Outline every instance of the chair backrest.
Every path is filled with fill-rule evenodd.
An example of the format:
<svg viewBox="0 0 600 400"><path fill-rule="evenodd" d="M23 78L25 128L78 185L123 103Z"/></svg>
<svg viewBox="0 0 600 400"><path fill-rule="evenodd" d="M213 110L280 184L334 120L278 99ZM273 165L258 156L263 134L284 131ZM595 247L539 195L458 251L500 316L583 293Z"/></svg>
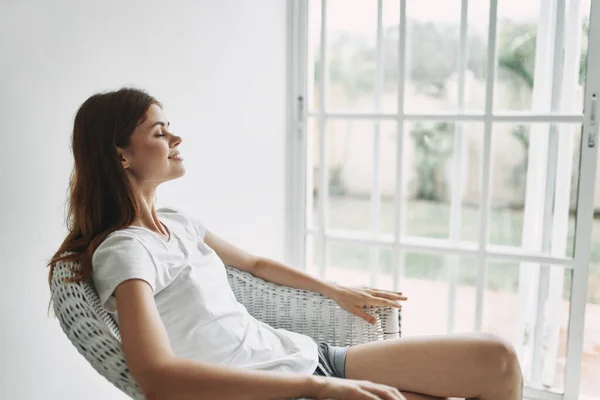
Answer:
<svg viewBox="0 0 600 400"><path fill-rule="evenodd" d="M62 329L72 343L91 365L99 373L115 386L133 399L145 399L139 387L131 375L121 348L120 335L118 327L114 320L101 305L99 297L91 279L84 282L68 283L64 280L74 276L72 270L79 270L79 263L70 261L63 261L56 264L51 283L51 289L54 313L59 320Z"/></svg>

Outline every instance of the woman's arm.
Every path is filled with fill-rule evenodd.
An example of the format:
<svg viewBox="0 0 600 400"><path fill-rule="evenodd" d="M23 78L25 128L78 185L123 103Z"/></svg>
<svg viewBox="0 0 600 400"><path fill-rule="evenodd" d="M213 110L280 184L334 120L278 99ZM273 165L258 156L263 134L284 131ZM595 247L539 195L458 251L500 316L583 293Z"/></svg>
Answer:
<svg viewBox="0 0 600 400"><path fill-rule="evenodd" d="M256 256L237 247L207 230L204 241L209 247L213 249L225 264L245 271L262 279L273 282L280 285L312 291L330 297L335 293L337 287L296 269L270 259Z"/></svg>
<svg viewBox="0 0 600 400"><path fill-rule="evenodd" d="M166 331L158 313L150 285L141 279L130 279L120 284L115 292L123 350L132 375L148 400L229 399L274 399L304 397L316 397L328 383L322 377L275 372L252 371L214 365L174 356Z"/></svg>

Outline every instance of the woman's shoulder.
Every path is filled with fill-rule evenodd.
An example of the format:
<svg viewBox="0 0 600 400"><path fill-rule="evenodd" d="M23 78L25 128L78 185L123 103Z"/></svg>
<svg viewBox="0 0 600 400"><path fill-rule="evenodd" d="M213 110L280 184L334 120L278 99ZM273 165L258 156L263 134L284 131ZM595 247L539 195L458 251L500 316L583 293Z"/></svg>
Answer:
<svg viewBox="0 0 600 400"><path fill-rule="evenodd" d="M205 230L204 226L199 219L188 213L179 208L169 206L167 207L161 207L156 210L157 214L172 221L180 224L193 231L197 235L198 235L203 239L205 234Z"/></svg>
<svg viewBox="0 0 600 400"><path fill-rule="evenodd" d="M175 207L169 206L162 206L164 207L157 208L156 212L158 213L165 214L173 215L176 214L186 214L180 209Z"/></svg>
<svg viewBox="0 0 600 400"><path fill-rule="evenodd" d="M169 207L161 207L156 210L156 212L161 218L165 218L171 220L181 223L185 225L189 222L189 215L182 210L178 208L167 206Z"/></svg>
<svg viewBox="0 0 600 400"><path fill-rule="evenodd" d="M134 246L141 242L139 234L135 231L130 229L130 226L125 228L119 229L109 233L102 242L99 246L108 246L117 243L122 243Z"/></svg>

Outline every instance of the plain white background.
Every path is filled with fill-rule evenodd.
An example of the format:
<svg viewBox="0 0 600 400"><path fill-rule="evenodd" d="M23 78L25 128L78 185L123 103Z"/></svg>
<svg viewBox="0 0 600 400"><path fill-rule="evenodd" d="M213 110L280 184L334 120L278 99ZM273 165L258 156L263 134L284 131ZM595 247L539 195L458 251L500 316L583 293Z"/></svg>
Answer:
<svg viewBox="0 0 600 400"><path fill-rule="evenodd" d="M281 260L284 252L285 170L286 2L281 0L159 1L82 1L2 0L0 7L0 156L0 248L1 252L0 303L0 399L122 399L127 398L93 370L62 333L57 319L46 315L49 296L46 264L66 235L64 220L68 180L72 165L70 139L74 116L80 104L94 92L130 85L144 89L163 102L174 132L184 137L181 150L188 173L182 178L159 187L157 204L177 206L201 219L210 229L248 251Z"/></svg>

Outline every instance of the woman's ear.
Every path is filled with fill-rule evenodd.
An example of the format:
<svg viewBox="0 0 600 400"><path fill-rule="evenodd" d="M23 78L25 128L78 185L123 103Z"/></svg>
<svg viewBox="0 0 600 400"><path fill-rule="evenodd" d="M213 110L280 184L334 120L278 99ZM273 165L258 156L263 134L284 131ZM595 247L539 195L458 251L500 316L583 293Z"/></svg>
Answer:
<svg viewBox="0 0 600 400"><path fill-rule="evenodd" d="M124 169L130 168L129 167L129 163L126 156L125 155L123 150L119 148L117 148L118 155L122 165Z"/></svg>

